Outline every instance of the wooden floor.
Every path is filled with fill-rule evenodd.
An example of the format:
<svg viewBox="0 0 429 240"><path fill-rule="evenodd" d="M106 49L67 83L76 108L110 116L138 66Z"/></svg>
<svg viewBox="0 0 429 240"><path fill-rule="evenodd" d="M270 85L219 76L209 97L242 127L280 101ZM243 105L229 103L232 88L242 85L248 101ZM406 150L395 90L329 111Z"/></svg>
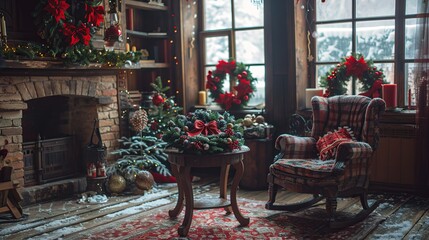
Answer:
<svg viewBox="0 0 429 240"><path fill-rule="evenodd" d="M32 205L24 208L26 219L16 222L6 222L0 223L0 239L78 239L88 233L106 224L132 217L136 211L143 212L175 202L177 198L177 189L176 184L159 184L151 192L143 195L137 195L115 196L109 197L107 203L98 204L78 203L79 195L73 198ZM429 239L429 199L406 195L388 195L372 195L373 199L379 197L382 202L377 213L386 218L375 230L365 236L356 236L357 239ZM202 179L194 184L194 194L215 193L219 190L215 179ZM238 197L256 200L267 201L267 190L257 191L250 191L239 188ZM277 201L298 201L307 196L280 190ZM343 199L339 202L338 209L345 211L356 203L359 199ZM403 204L393 204L396 198L403 198Z"/></svg>

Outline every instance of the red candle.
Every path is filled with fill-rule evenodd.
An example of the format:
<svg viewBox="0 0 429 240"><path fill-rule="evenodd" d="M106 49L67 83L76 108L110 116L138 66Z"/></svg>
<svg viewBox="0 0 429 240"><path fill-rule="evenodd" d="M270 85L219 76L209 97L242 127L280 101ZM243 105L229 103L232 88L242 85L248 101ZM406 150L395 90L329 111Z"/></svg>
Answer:
<svg viewBox="0 0 429 240"><path fill-rule="evenodd" d="M408 109L411 109L411 93L412 95L411 90L409 87L408 92Z"/></svg>
<svg viewBox="0 0 429 240"><path fill-rule="evenodd" d="M397 106L397 84L382 84L382 97L386 103L386 108L389 109L396 108Z"/></svg>

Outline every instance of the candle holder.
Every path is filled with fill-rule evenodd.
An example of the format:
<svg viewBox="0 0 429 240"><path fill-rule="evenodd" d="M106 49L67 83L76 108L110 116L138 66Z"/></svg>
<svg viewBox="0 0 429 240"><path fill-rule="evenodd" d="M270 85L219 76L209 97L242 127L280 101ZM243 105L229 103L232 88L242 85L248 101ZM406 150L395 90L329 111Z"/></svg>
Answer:
<svg viewBox="0 0 429 240"><path fill-rule="evenodd" d="M0 39L0 47L2 48L6 47L7 43L7 36L1 36Z"/></svg>

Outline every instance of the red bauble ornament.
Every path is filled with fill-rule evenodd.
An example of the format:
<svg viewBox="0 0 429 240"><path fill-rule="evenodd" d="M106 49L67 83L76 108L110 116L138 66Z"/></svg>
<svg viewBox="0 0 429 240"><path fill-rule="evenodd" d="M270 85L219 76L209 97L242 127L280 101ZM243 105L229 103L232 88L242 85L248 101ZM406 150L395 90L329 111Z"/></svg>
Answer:
<svg viewBox="0 0 429 240"><path fill-rule="evenodd" d="M158 125L160 125L156 122L152 122L150 126L150 129L155 131L156 130L158 129Z"/></svg>
<svg viewBox="0 0 429 240"><path fill-rule="evenodd" d="M164 98L159 94L155 94L152 99L153 104L156 106L158 106L162 104L163 102L164 104Z"/></svg>

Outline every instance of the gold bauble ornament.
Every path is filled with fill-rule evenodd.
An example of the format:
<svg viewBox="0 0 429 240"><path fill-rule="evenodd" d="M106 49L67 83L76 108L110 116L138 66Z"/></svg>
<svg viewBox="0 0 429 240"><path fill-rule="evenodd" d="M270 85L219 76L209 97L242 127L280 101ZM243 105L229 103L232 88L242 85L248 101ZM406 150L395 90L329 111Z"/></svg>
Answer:
<svg viewBox="0 0 429 240"><path fill-rule="evenodd" d="M247 127L249 127L253 125L253 122L251 118L245 118L243 121L243 125Z"/></svg>
<svg viewBox="0 0 429 240"><path fill-rule="evenodd" d="M142 190L148 190L152 188L155 182L153 176L150 172L145 170L142 170L138 172L136 176L135 183L138 188Z"/></svg>
<svg viewBox="0 0 429 240"><path fill-rule="evenodd" d="M120 175L112 175L109 179L108 183L108 187L111 192L114 193L120 193L125 190L126 185L126 181L124 177Z"/></svg>
<svg viewBox="0 0 429 240"><path fill-rule="evenodd" d="M255 122L261 124L265 122L265 120L263 116L261 115L260 115L256 117Z"/></svg>

